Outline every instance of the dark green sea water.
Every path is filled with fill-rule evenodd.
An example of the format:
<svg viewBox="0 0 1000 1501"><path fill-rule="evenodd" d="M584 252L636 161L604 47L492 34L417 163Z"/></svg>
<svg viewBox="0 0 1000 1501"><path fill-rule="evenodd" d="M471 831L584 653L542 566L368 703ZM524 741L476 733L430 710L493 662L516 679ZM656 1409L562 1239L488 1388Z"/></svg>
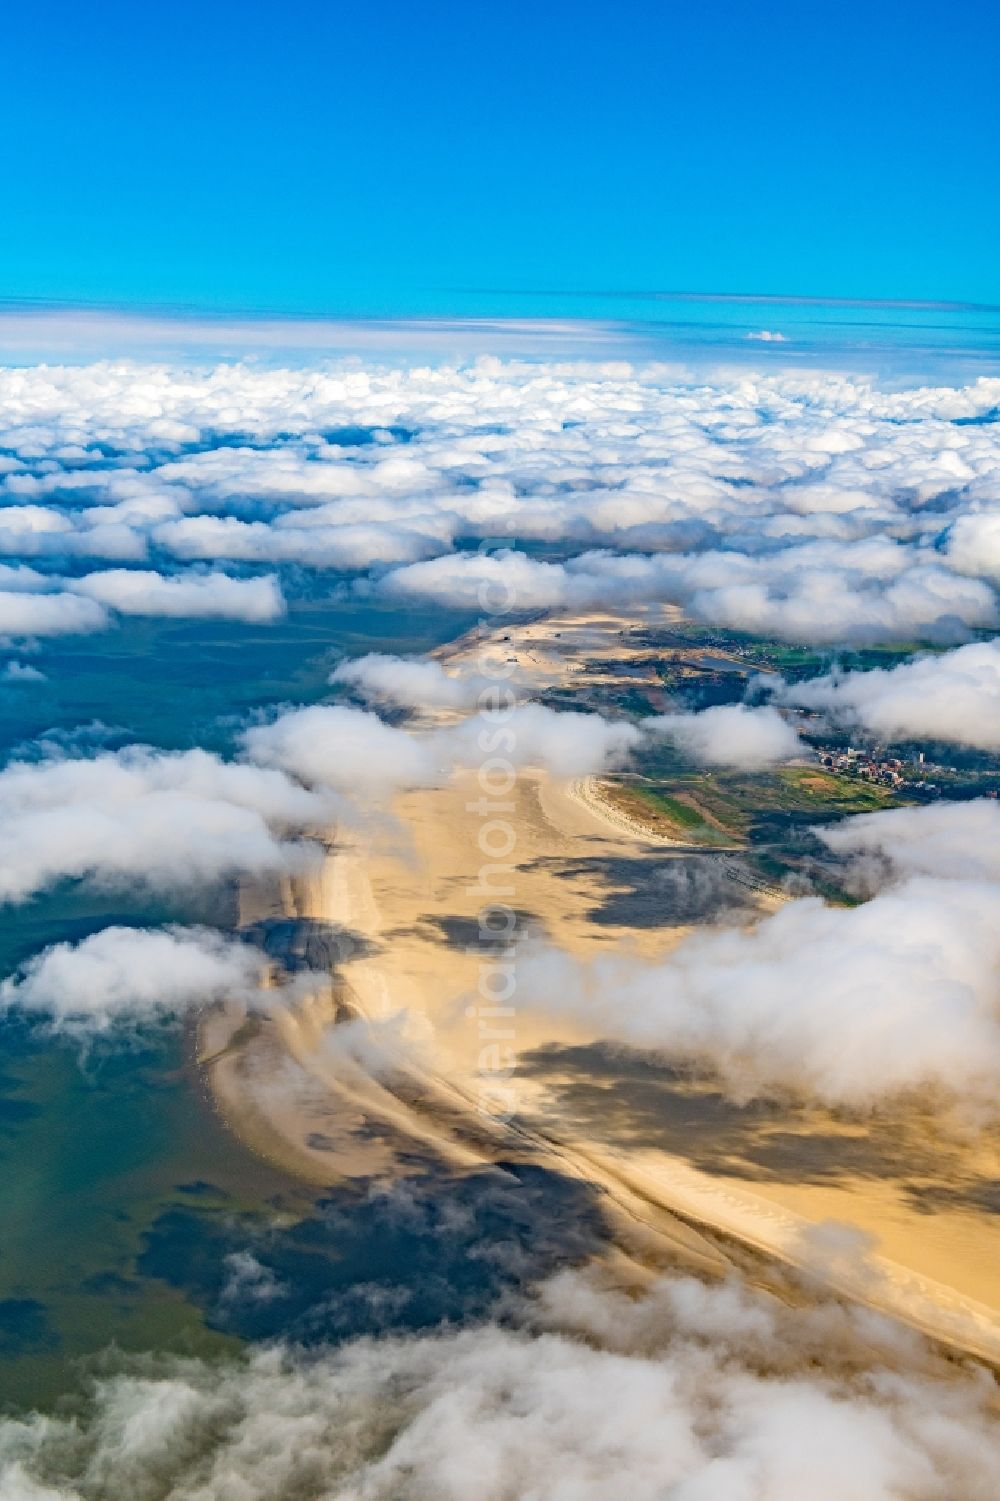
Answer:
<svg viewBox="0 0 1000 1501"><path fill-rule="evenodd" d="M183 1033L152 1038L141 1050L99 1049L82 1058L76 1046L43 1037L8 1017L0 1029L0 1403L44 1404L73 1383L78 1371L107 1347L208 1352L232 1347L235 1336L207 1323L203 1311L176 1282L151 1273L142 1260L158 1223L182 1228L194 1247L238 1223L291 1224L311 1207L308 1195L254 1158L229 1136L202 1097ZM469 617L316 600L299 602L284 621L266 627L142 621L102 635L46 645L31 659L47 680L0 688L0 757L53 730L63 736L97 723L80 744L91 749L137 741L173 749L199 745L225 753L248 713L262 706L316 701L329 695L327 674L340 658L375 649L420 652L467 629ZM108 894L73 886L0 911L0 976L47 943L79 938L112 922L228 921L234 893L223 889L165 902L122 890Z"/></svg>

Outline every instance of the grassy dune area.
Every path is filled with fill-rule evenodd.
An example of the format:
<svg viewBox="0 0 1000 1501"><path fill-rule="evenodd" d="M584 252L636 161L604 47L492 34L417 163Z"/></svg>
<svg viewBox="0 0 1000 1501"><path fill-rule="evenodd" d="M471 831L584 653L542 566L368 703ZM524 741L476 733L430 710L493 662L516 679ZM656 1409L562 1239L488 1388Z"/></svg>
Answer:
<svg viewBox="0 0 1000 1501"><path fill-rule="evenodd" d="M867 784L814 767L788 766L753 775L732 771L675 773L664 777L613 780L605 786L605 796L630 817L660 835L707 848L739 848L752 856L771 880L793 871L813 850L812 826L855 813L868 812L900 804L901 798L886 787Z"/></svg>

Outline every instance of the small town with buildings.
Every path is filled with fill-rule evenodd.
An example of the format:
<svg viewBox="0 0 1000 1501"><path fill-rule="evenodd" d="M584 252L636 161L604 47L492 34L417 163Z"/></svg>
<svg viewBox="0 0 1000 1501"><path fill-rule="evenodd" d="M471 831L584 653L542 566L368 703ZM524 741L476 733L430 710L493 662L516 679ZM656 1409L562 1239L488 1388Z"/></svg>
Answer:
<svg viewBox="0 0 1000 1501"><path fill-rule="evenodd" d="M850 775L897 789L916 788L926 793L934 793L937 789L935 783L927 781L927 775L931 768L926 764L924 752L919 752L916 762L886 755L879 747L867 750L849 746L845 749L817 747L822 766L838 773Z"/></svg>
<svg viewBox="0 0 1000 1501"><path fill-rule="evenodd" d="M815 748L822 766L838 774L850 776L898 791L925 797L941 796L948 782L964 774L957 767L929 762L923 750L908 759L888 754L882 747L827 746L819 744ZM981 795L995 799L998 795L996 787L984 787Z"/></svg>

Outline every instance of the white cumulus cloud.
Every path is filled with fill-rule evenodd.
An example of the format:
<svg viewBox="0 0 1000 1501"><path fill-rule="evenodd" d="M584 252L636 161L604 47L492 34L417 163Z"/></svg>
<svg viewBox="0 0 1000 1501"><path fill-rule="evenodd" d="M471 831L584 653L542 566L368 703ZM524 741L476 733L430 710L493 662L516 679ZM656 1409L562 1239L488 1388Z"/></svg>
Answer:
<svg viewBox="0 0 1000 1501"><path fill-rule="evenodd" d="M859 885L875 895L851 908L810 897L795 899L750 926L695 930L662 960L646 961L624 951L584 963L548 948L520 960L519 1004L576 1015L596 1035L704 1066L717 1073L736 1098L787 1093L864 1111L895 1095L929 1088L949 1102L968 1101L987 1117L996 1114L1000 1077L1000 808L990 799L864 814L814 830L829 849L858 868Z"/></svg>
<svg viewBox="0 0 1000 1501"><path fill-rule="evenodd" d="M895 667L833 673L782 688L781 701L819 710L843 724L865 728L883 741L925 739L962 744L989 751L1000 751L1000 639L968 644L948 653L920 655Z"/></svg>
<svg viewBox="0 0 1000 1501"><path fill-rule="evenodd" d="M845 1501L992 1501L1000 1447L991 1383L948 1366L885 1321L835 1305L787 1308L736 1283L715 1286L678 1276L657 1279L639 1299L608 1290L580 1273L566 1272L542 1285L535 1307L520 1311L518 1327L487 1326L412 1337L364 1340L308 1353L278 1346L256 1351L246 1361L160 1358L100 1375L78 1416L7 1417L0 1421L0 1486L17 1501L106 1501L122 1495L198 1496L199 1501L267 1501L293 1495L303 1501L532 1501L543 1496L592 1501L625 1494L637 1501ZM246 1253L228 1261L227 1270L267 1298L283 1291L263 1262ZM899 1372L905 1355L923 1367L919 1375Z"/></svg>
<svg viewBox="0 0 1000 1501"><path fill-rule="evenodd" d="M157 888L180 888L230 875L300 869L319 853L297 836L324 829L333 821L338 805L329 795L305 789L279 770L229 763L201 750L173 753L135 747L90 758L10 764L0 772L0 901L20 901L64 878L83 878L102 883L143 882Z"/></svg>
<svg viewBox="0 0 1000 1501"><path fill-rule="evenodd" d="M341 663L330 676L331 683L342 682L358 688L368 696L417 710L439 708L470 709L475 706L481 694L494 681L477 674L464 672L450 672L436 660L376 653Z"/></svg>
<svg viewBox="0 0 1000 1501"><path fill-rule="evenodd" d="M996 494L1000 473L1000 437L995 423L979 421L998 405L997 380L887 390L864 378L823 371L721 372L697 377L656 364L481 359L470 364L312 363L285 369L222 363L210 370L143 362L0 370L0 554L49 560L143 563L167 575L174 559L361 571L388 595L478 608L479 583L508 588L525 611L664 600L714 625L810 641L919 640L950 643L997 622ZM467 544L497 537L557 547L556 557L479 558Z"/></svg>
<svg viewBox="0 0 1000 1501"><path fill-rule="evenodd" d="M27 1014L46 1018L56 1032L85 1037L166 1020L219 1000L261 1001L267 962L262 954L248 945L206 928L171 928L160 930L108 927L75 944L57 943L32 957L0 985L0 1008L15 1007Z"/></svg>
<svg viewBox="0 0 1000 1501"><path fill-rule="evenodd" d="M251 622L268 622L284 614L285 606L279 584L273 576L239 579L216 573L165 576L155 571L117 569L92 573L74 582L73 591L125 615L233 619Z"/></svg>
<svg viewBox="0 0 1000 1501"><path fill-rule="evenodd" d="M281 768L311 785L368 795L388 792L396 788L437 785L462 767L477 767L492 758L516 767L541 767L560 777L580 776L622 764L642 739L641 730L627 721L606 719L596 714L557 711L538 704L517 704L512 701L494 704L488 710L441 729L422 731L388 725L373 713L344 706L317 705L287 711L268 724L252 727L243 734L245 753L258 764Z"/></svg>
<svg viewBox="0 0 1000 1501"><path fill-rule="evenodd" d="M755 769L801 755L806 749L794 728L772 706L750 707L739 704L715 706L698 712L679 712L649 717L642 721L642 731L666 735L695 760L707 765L723 765Z"/></svg>

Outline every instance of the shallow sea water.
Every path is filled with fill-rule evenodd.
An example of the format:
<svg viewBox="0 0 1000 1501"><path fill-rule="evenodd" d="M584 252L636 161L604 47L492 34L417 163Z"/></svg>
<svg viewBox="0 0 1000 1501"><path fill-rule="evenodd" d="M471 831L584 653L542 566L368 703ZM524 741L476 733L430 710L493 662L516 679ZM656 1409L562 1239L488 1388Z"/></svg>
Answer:
<svg viewBox="0 0 1000 1501"><path fill-rule="evenodd" d="M152 1348L204 1354L232 1347L236 1337L206 1323L204 1310L175 1284L141 1269L152 1228L166 1217L190 1227L192 1243L209 1240L207 1229L243 1221L268 1226L292 1223L309 1210L314 1197L251 1155L226 1130L205 1098L184 1034L174 1031L123 1050L97 1047L84 1056L74 1044L46 1037L9 1016L0 1020L0 1403L45 1404L68 1387L92 1358L111 1345L132 1352ZM226 754L247 715L260 707L324 699L333 663L368 650L425 651L469 627L467 615L367 607L355 601L299 600L285 620L266 627L138 621L102 636L44 644L31 659L47 680L0 688L0 753L5 761L50 732L86 752L138 741L171 749L200 745ZM235 894L223 888L169 901L126 891L101 892L75 885L0 911L0 976L48 943L78 939L111 923L199 922L228 923ZM80 726L97 726L76 739Z"/></svg>

